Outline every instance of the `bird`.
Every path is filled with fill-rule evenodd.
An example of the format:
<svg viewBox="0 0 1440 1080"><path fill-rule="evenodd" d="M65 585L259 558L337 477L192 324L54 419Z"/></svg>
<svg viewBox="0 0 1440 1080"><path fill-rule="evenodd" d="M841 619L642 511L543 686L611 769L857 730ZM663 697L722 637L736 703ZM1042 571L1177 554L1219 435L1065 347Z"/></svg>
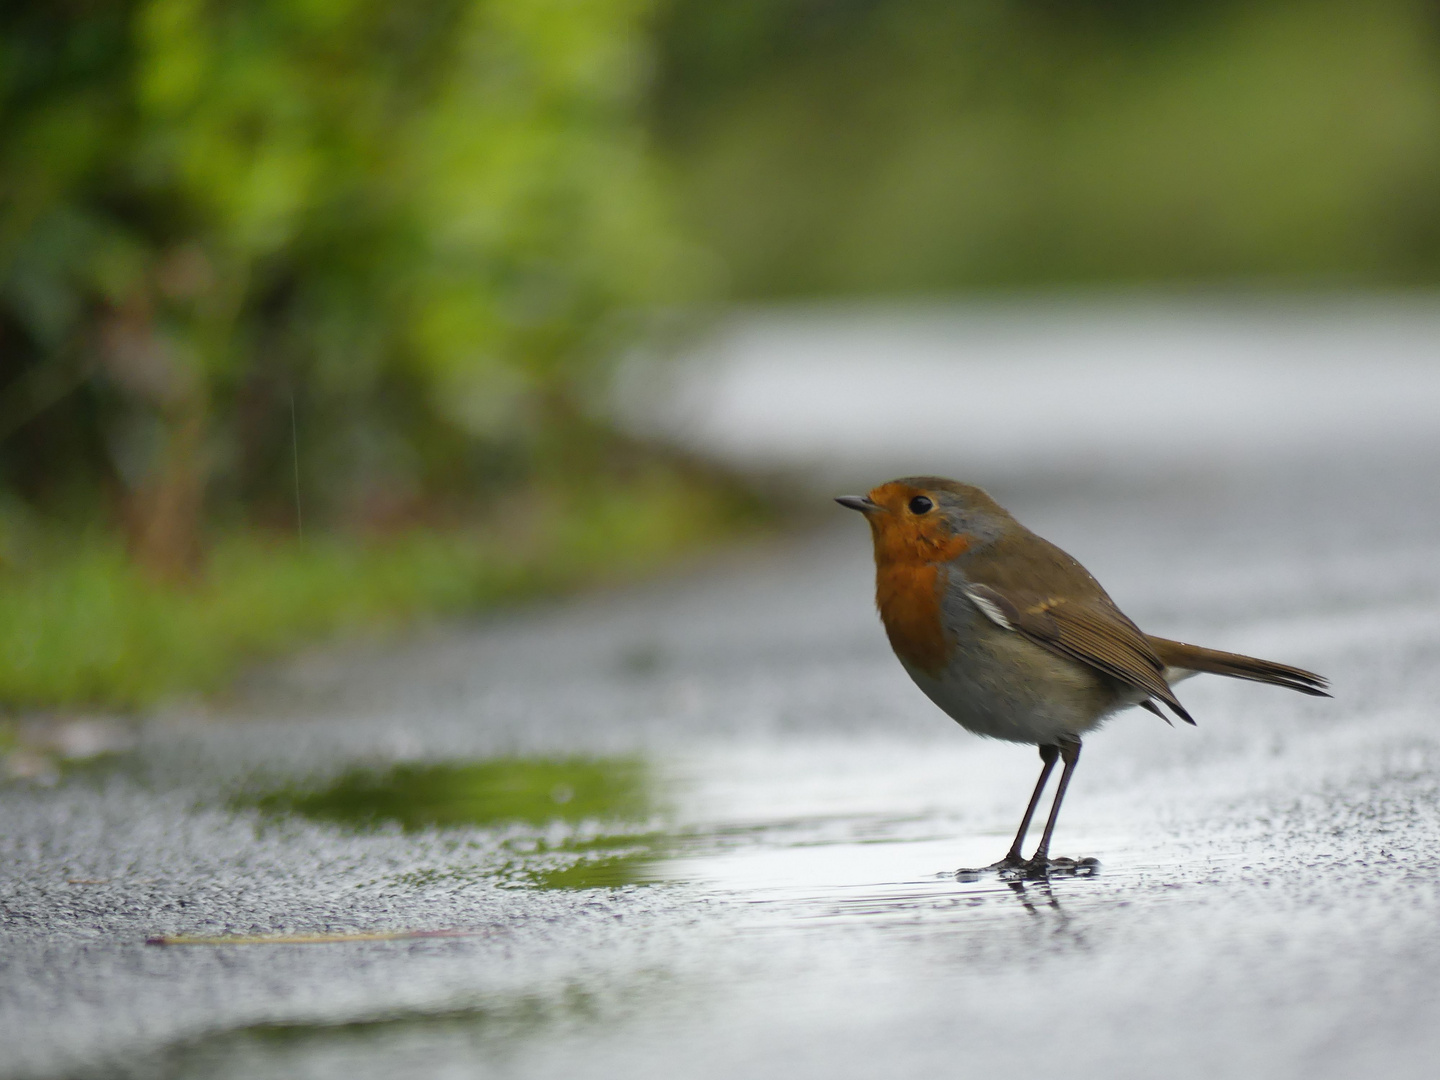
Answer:
<svg viewBox="0 0 1440 1080"><path fill-rule="evenodd" d="M1166 711L1188 724L1196 723L1175 694L1173 684L1198 673L1210 673L1288 688L1309 695L1329 698L1327 678L1302 668L1149 635L1124 614L1097 581L1076 559L1026 528L981 488L937 476L914 476L883 483L864 496L840 496L835 501L864 515L872 531L876 569L876 604L892 649L909 676L934 704L969 731L982 736L1038 747L1043 766L1011 847L1001 860L981 869L1012 877L1040 878L1072 860L1050 860L1049 848L1064 798L1079 760L1083 737L1123 709L1138 706L1173 724ZM1064 764L1040 842L1028 860L1021 849L1057 760Z"/></svg>

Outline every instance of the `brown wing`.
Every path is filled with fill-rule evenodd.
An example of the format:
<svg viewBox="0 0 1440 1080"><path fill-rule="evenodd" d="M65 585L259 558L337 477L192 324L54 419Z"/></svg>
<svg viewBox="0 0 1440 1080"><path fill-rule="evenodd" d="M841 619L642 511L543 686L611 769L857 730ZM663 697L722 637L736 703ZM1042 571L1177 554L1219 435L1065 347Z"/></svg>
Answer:
<svg viewBox="0 0 1440 1080"><path fill-rule="evenodd" d="M1044 648L1095 669L1162 702L1189 724L1196 723L1173 694L1164 677L1165 666L1146 637L1104 594L1079 600L1029 595L980 584L966 584L965 591L991 621L1023 635Z"/></svg>

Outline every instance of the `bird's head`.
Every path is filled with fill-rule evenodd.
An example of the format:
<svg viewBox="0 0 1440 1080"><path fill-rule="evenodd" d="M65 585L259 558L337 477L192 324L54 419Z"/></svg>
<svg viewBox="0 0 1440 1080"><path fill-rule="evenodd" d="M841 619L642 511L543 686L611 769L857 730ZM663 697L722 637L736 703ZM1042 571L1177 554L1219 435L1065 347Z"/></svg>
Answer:
<svg viewBox="0 0 1440 1080"><path fill-rule="evenodd" d="M988 545L1002 535L1014 522L1010 515L981 489L942 477L906 477L877 486L865 496L841 496L835 501L864 514L872 530L877 563L942 563Z"/></svg>

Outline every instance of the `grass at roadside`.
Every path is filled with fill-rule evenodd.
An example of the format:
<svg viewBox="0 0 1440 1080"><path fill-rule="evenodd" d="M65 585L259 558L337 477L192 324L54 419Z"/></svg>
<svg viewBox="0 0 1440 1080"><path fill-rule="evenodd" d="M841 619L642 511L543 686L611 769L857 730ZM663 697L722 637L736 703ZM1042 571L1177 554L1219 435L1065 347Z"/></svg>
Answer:
<svg viewBox="0 0 1440 1080"><path fill-rule="evenodd" d="M417 529L371 540L336 534L299 539L252 532L219 536L213 543L203 580L187 588L158 584L137 571L113 536L51 537L20 566L0 567L0 707L11 710L99 708L134 711L167 699L218 691L246 665L306 642L347 633L390 629L422 617L451 616L635 574L756 525L763 516L757 504L733 489L663 473L594 495L537 497L506 517L513 523L443 530Z"/></svg>

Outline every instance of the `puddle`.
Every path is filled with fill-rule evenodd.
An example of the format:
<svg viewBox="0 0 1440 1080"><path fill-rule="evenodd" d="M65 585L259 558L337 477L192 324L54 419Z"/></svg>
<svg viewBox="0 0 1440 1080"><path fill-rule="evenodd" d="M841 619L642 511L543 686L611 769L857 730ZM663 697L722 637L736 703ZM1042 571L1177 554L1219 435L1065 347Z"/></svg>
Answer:
<svg viewBox="0 0 1440 1080"><path fill-rule="evenodd" d="M233 807L254 807L269 816L296 816L361 833L397 826L407 833L430 829L505 828L498 865L427 870L400 875L397 882L422 887L446 879L489 882L515 887L550 889L612 888L657 882L657 866L670 849L671 837L653 827L661 812L653 768L640 757L558 759L502 758L460 763L407 763L385 768L355 768L320 787L291 786L235 799Z"/></svg>
<svg viewBox="0 0 1440 1080"><path fill-rule="evenodd" d="M557 760L510 758L463 763L403 764L384 769L360 768L347 771L322 788L287 787L236 801L272 815L295 815L360 831L394 824L409 832L426 829L520 824L578 823L587 821L644 822L659 812L650 769L642 759L626 757Z"/></svg>
<svg viewBox="0 0 1440 1080"><path fill-rule="evenodd" d="M398 1015L343 1023L264 1023L206 1035L150 1058L135 1061L125 1076L162 1076L175 1080L268 1076L328 1076L359 1071L363 1076L379 1067L394 1076L433 1063L437 1055L461 1059L502 1055L512 1046L558 1025L595 1023L604 1013L604 1005L579 987L567 987L552 996L527 995L443 1014Z"/></svg>
<svg viewBox="0 0 1440 1080"><path fill-rule="evenodd" d="M614 888L635 885L658 884L662 879L661 862L664 856L664 845L652 842L641 844L623 854L607 854L601 857L582 856L564 865L553 867L532 867L521 870L519 880L533 887L545 889L579 889Z"/></svg>

